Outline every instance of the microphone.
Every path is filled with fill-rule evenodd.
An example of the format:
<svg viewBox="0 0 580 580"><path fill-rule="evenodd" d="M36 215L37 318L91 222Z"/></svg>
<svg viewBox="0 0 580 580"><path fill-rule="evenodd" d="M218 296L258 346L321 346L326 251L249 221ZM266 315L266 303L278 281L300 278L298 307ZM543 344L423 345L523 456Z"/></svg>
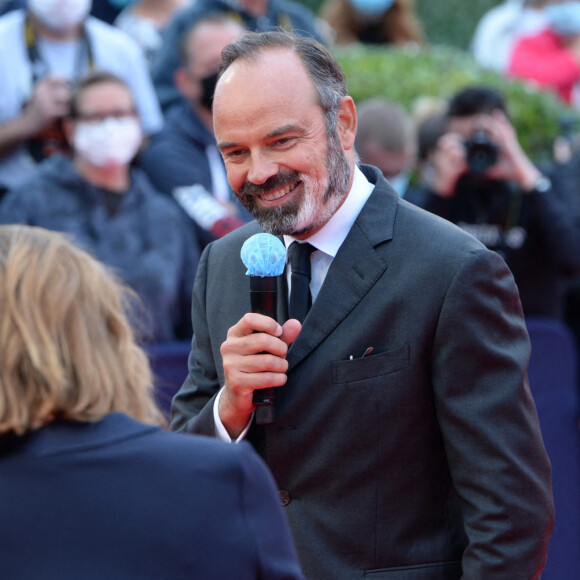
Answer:
<svg viewBox="0 0 580 580"><path fill-rule="evenodd" d="M241 247L241 259L247 269L246 275L250 275L250 293L251 311L277 319L277 277L283 273L285 265L286 251L284 244L276 237L267 233L258 233L247 239ZM255 417L258 424L271 424L274 419L274 406L276 394L276 387L255 390L253 394L253 403L257 407Z"/></svg>

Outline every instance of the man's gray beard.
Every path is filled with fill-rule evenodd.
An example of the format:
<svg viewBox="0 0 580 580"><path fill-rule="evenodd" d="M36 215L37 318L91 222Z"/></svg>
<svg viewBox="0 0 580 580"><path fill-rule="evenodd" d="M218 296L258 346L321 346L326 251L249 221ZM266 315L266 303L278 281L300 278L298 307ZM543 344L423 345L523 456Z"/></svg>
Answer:
<svg viewBox="0 0 580 580"><path fill-rule="evenodd" d="M348 193L350 177L350 168L336 130L328 134L328 152L324 163L327 183L325 187L324 181L302 178L304 189L304 196L299 200L292 201L274 208L260 207L253 196L243 196L240 200L256 220L263 230L274 235L301 235L317 229L326 223L336 211ZM315 191L325 188L322 198L322 207L316 208ZM314 215L314 210L318 210L318 215Z"/></svg>

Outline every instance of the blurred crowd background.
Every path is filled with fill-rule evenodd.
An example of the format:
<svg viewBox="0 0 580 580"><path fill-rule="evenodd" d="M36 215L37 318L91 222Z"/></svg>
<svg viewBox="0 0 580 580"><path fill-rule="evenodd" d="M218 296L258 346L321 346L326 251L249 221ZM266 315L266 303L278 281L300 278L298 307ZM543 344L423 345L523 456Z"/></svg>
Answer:
<svg viewBox="0 0 580 580"><path fill-rule="evenodd" d="M143 299L144 311L138 314L145 342L157 343L190 340L189 299L199 256L205 246L251 219L230 190L213 134L211 102L222 47L246 32L278 26L321 41L333 51L343 68L361 119L356 148L362 162L378 166L401 197L458 224L505 257L519 284L525 316L544 316L562 320L580 338L580 1L557 0L203 0L0 0L0 206L0 223L27 223L65 232L97 258L117 270Z"/></svg>

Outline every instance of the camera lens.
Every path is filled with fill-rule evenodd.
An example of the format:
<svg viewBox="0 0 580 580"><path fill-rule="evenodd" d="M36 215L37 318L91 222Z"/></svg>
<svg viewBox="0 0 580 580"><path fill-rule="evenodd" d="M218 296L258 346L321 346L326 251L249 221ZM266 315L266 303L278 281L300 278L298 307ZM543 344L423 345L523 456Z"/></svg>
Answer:
<svg viewBox="0 0 580 580"><path fill-rule="evenodd" d="M484 132L477 132L469 139L465 141L467 165L472 173L482 173L495 165L498 157L498 148L490 139L488 135Z"/></svg>

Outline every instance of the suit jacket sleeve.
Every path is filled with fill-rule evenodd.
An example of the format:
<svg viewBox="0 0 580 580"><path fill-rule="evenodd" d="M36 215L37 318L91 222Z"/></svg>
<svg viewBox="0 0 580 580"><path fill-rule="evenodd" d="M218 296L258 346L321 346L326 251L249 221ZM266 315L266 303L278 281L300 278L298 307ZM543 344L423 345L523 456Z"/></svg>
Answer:
<svg viewBox="0 0 580 580"><path fill-rule="evenodd" d="M188 363L189 373L180 390L173 399L171 425L171 430L215 436L215 427L213 417L213 401L220 387L220 382L214 361L222 359L213 351L216 347L218 351L221 345L211 345L210 333L205 314L205 306L206 285L209 253L211 249L211 244L202 253L193 290L192 305L193 334L192 345ZM199 344L207 348L198 348Z"/></svg>
<svg viewBox="0 0 580 580"><path fill-rule="evenodd" d="M464 578L536 578L545 564L548 541L553 525L554 509L551 488L551 470L543 444L536 411L528 385L526 372L529 356L529 342L513 277L502 259L496 254L482 249L470 253L450 284L441 310L434 343L432 373L436 410L454 485L461 500L465 529L469 542L463 556L462 566Z"/></svg>

